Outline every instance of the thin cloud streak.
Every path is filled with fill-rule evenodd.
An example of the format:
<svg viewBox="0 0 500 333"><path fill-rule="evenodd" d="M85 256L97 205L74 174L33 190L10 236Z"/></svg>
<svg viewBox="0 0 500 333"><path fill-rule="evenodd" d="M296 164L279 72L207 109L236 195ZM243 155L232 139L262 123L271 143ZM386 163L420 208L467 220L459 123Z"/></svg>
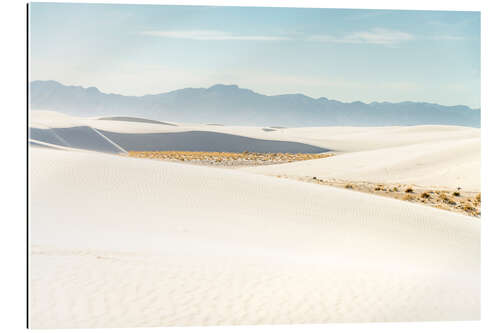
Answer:
<svg viewBox="0 0 500 333"><path fill-rule="evenodd" d="M175 30L171 31L143 31L142 34L152 36L179 39L202 40L217 40L221 41L228 40L259 41L271 41L290 40L290 37L278 36L252 35L236 35L229 32L214 30Z"/></svg>
<svg viewBox="0 0 500 333"><path fill-rule="evenodd" d="M367 44L388 45L392 45L416 39L413 35L406 32L377 28L366 31L362 31L350 33L343 36L323 35L316 35L312 36L307 40L321 42L341 43L352 44Z"/></svg>
<svg viewBox="0 0 500 333"><path fill-rule="evenodd" d="M447 35L435 35L437 36L433 36L429 37L429 39L436 40L464 40L465 38L461 36Z"/></svg>
<svg viewBox="0 0 500 333"><path fill-rule="evenodd" d="M215 30L162 30L142 31L141 34L151 36L176 39L183 39L203 41L281 41L300 40L329 43L356 44L370 44L390 46L417 39L421 39L419 37L406 32L379 28L375 28L367 31L359 31L346 34L342 36L330 35L314 35L307 37L296 37L273 35L240 35L225 31ZM423 37L424 39L441 40L460 40L465 39L460 36L446 35L437 35L435 36Z"/></svg>

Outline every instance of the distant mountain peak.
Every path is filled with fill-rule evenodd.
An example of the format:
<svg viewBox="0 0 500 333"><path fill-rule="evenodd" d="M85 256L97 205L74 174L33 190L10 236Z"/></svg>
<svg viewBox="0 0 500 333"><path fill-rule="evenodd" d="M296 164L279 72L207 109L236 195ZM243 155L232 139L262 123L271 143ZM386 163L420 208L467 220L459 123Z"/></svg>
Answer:
<svg viewBox="0 0 500 333"><path fill-rule="evenodd" d="M87 91L91 93L100 93L100 90L98 88L91 86L93 87L90 87L86 88Z"/></svg>
<svg viewBox="0 0 500 333"><path fill-rule="evenodd" d="M267 96L233 84L216 84L208 88L186 88L158 94L141 96L127 96L103 93L96 87L67 86L55 81L32 81L30 85L30 109L42 109L56 111L78 116L123 116L148 118L161 121L204 123L221 123L231 125L276 126L298 127L303 126L373 126L438 124L480 127L480 110L462 106L445 106L437 104L420 102L381 103L373 102L368 104L358 101L346 103L321 97L316 99L300 93Z"/></svg>
<svg viewBox="0 0 500 333"><path fill-rule="evenodd" d="M210 90L233 90L240 89L238 85L234 84L216 84L208 88Z"/></svg>

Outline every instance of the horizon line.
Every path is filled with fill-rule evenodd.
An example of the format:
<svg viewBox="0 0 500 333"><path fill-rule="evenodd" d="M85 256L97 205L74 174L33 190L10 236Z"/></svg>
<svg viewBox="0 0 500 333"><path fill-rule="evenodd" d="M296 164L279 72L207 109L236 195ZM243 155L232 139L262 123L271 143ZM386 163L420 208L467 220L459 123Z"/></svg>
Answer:
<svg viewBox="0 0 500 333"><path fill-rule="evenodd" d="M126 97L142 97L166 94L169 93L186 89L209 89L216 86L235 87L242 90L248 90L259 95L269 97L274 97L292 95L301 95L314 100L327 99L325 100L348 104L361 103L366 105L377 104L382 104L386 103L391 104L396 104L409 103L438 105L448 107L458 107L460 106L469 108L471 110L480 110L481 106L476 108L463 104L446 105L435 102L430 102L406 100L401 102L379 101L364 102L360 100L349 102L345 102L340 100L327 98L323 96L316 98L306 95L300 92L294 93L288 93L269 95L257 92L253 89L241 87L241 86L235 83L228 84L218 83L213 84L207 87L185 87L159 93L153 93L141 95L126 95L118 93L108 92L101 91L97 86L91 85L86 87L82 85L65 84L59 81L50 79L46 80L38 80L32 80L28 83L38 82L54 82L66 87L74 87L81 88L86 90L94 88L99 92L108 95L116 95Z"/></svg>

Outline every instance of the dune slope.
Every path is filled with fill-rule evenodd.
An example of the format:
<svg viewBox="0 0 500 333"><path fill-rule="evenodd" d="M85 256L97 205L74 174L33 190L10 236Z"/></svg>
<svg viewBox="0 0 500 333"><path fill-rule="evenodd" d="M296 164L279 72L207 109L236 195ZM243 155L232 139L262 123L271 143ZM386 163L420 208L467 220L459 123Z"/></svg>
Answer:
<svg viewBox="0 0 500 333"><path fill-rule="evenodd" d="M364 321L470 320L479 318L479 236L480 222L476 219L413 204L350 191L237 171L130 158L98 153L32 148L30 164L30 227L32 252L30 266L30 323L33 328L164 326L168 325L281 324Z"/></svg>
<svg viewBox="0 0 500 333"><path fill-rule="evenodd" d="M278 175L298 178L303 177L317 177L323 179L337 179L349 181L364 181L371 182L411 184L428 188L451 189L461 188L470 191L480 191L480 138L467 138L465 139L431 142L342 154L328 158L278 165L250 168L244 170L251 172L269 175Z"/></svg>

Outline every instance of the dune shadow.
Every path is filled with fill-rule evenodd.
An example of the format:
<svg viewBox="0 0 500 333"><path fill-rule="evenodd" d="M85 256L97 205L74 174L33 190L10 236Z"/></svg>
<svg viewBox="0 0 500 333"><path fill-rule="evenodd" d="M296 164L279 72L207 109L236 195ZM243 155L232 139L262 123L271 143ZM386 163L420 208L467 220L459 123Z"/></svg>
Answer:
<svg viewBox="0 0 500 333"><path fill-rule="evenodd" d="M176 124L159 121L142 118L134 117L116 116L118 117L100 117L99 120L107 120L118 121L135 122L144 123L159 124L171 126L177 126Z"/></svg>
<svg viewBox="0 0 500 333"><path fill-rule="evenodd" d="M51 129L30 128L29 131L29 138L35 140L45 143L62 146L67 146L67 144Z"/></svg>
<svg viewBox="0 0 500 333"><path fill-rule="evenodd" d="M95 151L113 153L117 153L121 152L118 148L108 141L92 128L87 126L78 126L76 127L43 129L37 128L30 128L30 138L38 141L61 146Z"/></svg>
<svg viewBox="0 0 500 333"><path fill-rule="evenodd" d="M330 150L321 147L295 142L257 139L243 136L205 131L193 131L169 133L119 133L100 130L99 131L87 126L79 126L67 128L52 128L48 129L30 128L30 138L39 142L74 148L103 152L116 153L122 152L117 146L127 151L196 151L219 152L245 152L243 151L262 153L322 153Z"/></svg>
<svg viewBox="0 0 500 333"><path fill-rule="evenodd" d="M145 134L133 133L119 133L103 131L100 132L124 149L128 151L165 151L169 150L186 151L234 152L241 152L245 151L263 153L320 153L330 151L321 147L296 142L267 140L258 139L235 135L205 131L194 131L171 133L149 133Z"/></svg>
<svg viewBox="0 0 500 333"><path fill-rule="evenodd" d="M45 144L40 142L36 142L29 140L29 143L30 147L42 148L51 149L57 149L57 150L61 149L61 148L54 146L48 145L50 144Z"/></svg>

